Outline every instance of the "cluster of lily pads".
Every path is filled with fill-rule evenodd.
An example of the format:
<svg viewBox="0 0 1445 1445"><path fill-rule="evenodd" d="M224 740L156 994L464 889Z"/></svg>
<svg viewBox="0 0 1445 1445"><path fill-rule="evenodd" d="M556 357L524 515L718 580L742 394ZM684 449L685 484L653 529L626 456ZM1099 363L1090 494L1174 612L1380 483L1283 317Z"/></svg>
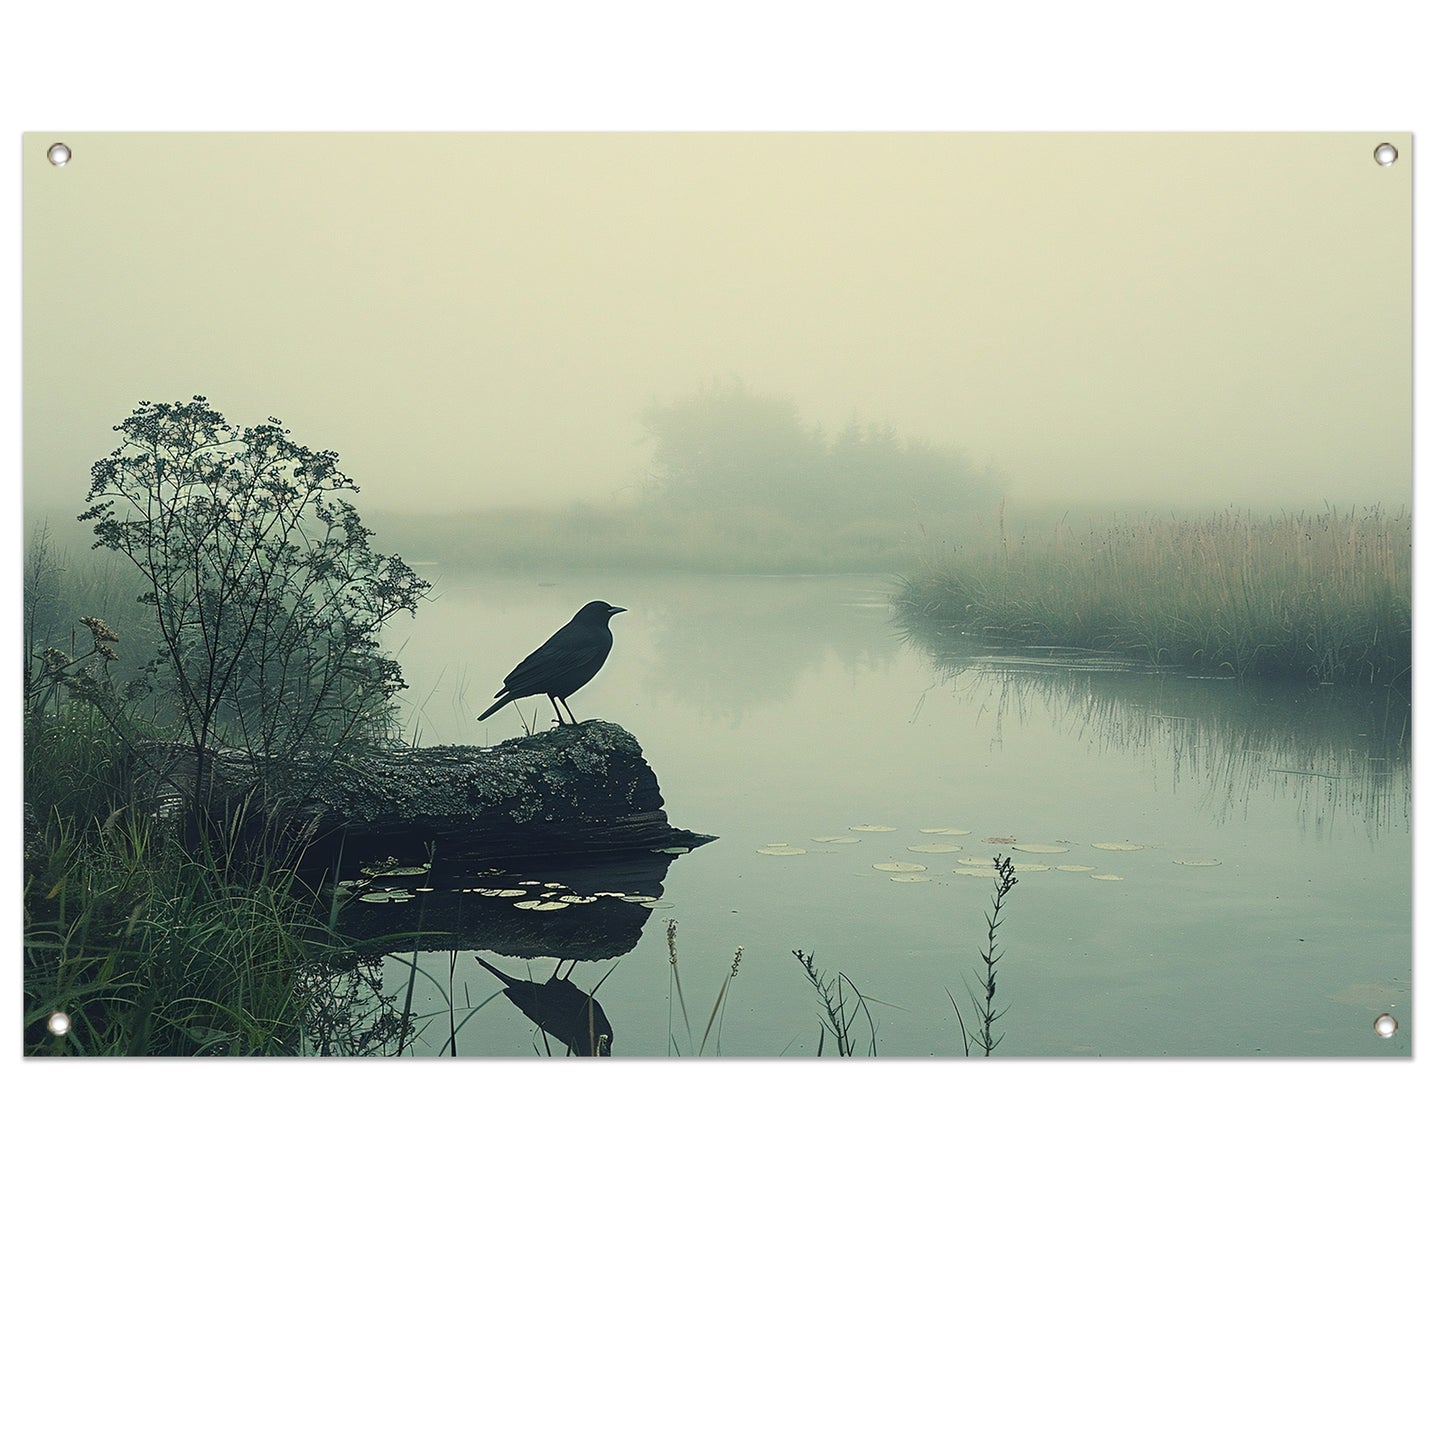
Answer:
<svg viewBox="0 0 1445 1445"><path fill-rule="evenodd" d="M954 827L927 827L917 830L931 840L904 845L910 853L947 856L955 875L993 879L996 875L992 856L965 856L962 844L943 840L972 836L972 830ZM856 845L863 840L856 835L894 833L899 831L894 825L876 824L851 825L846 835L814 835L809 841L823 846L814 850L784 842L769 843L755 850L762 856L798 856L810 852L829 852L840 846ZM871 867L898 883L922 883L938 875L930 872L928 863L892 860L872 863ZM1020 842L1011 837L991 837L981 840L1011 854L1053 855L1069 853L1075 844L1059 842ZM1123 881L1123 875L1105 871L1095 863L1023 863L1015 863L1015 872L1041 872L1050 871L1083 873L1098 881ZM1102 841L1088 845L1103 852L1143 851L1148 845L1127 841ZM1173 860L1178 866L1197 867L1221 866L1217 858L1177 858Z"/></svg>
<svg viewBox="0 0 1445 1445"><path fill-rule="evenodd" d="M458 890L481 896L512 900L512 907L533 911L555 911L577 905L583 905L611 899L652 909L664 909L672 906L655 895L617 891L576 892L564 883L535 880L519 880L503 886L477 886ZM504 870L485 870L480 877L503 875ZM529 890L541 889L540 894L529 895Z"/></svg>
<svg viewBox="0 0 1445 1445"><path fill-rule="evenodd" d="M609 898L651 909L664 909L672 906L653 894L606 891L578 893L563 883L530 879L500 882L508 877L505 869L479 870L478 878L495 880L490 884L459 887L452 891L493 898L512 900L512 907L531 911L555 911L572 906L593 903ZM362 879L341 881L336 885L350 901L367 904L409 903L416 895L435 891L431 886L421 883L394 884L389 880L423 878L430 872L425 866L379 866L377 870L364 870Z"/></svg>
<svg viewBox="0 0 1445 1445"><path fill-rule="evenodd" d="M424 866L397 865L393 859L362 871L362 877L354 880L340 880L335 887L349 901L371 904L392 904L410 902L416 893L432 891L422 883L390 884L390 879L424 879L430 870Z"/></svg>

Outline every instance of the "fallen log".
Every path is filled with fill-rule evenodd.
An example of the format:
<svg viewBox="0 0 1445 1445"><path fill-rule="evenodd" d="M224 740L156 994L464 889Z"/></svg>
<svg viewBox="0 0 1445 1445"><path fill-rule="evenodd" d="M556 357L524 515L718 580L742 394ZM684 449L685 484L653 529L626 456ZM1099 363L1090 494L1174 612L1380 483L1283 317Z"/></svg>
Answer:
<svg viewBox="0 0 1445 1445"><path fill-rule="evenodd" d="M658 781L635 736L616 724L598 720L559 727L486 747L373 748L317 770L293 767L282 774L240 750L217 750L204 756L208 810L215 816L244 803L272 829L304 842L307 856L343 866L387 855L415 861L429 856L448 867L660 851L685 852L713 838L673 827L668 819ZM172 811L195 789L195 754L177 745L157 745L150 760L157 806L170 799Z"/></svg>

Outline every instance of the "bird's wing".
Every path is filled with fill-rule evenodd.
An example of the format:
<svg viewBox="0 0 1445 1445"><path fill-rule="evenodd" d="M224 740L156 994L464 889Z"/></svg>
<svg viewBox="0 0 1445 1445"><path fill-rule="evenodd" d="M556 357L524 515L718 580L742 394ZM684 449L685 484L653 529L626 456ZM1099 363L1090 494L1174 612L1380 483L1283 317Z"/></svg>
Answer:
<svg viewBox="0 0 1445 1445"><path fill-rule="evenodd" d="M571 634L564 628L537 649L514 668L504 680L504 691L519 696L541 692L558 677L597 661L598 666L610 650L612 640L610 632L589 630Z"/></svg>

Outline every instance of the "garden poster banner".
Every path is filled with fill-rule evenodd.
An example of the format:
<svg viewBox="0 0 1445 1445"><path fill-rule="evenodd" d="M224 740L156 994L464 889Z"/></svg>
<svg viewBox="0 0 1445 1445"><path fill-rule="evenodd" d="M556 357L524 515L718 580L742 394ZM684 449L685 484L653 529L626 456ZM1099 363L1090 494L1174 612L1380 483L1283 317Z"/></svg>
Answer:
<svg viewBox="0 0 1445 1445"><path fill-rule="evenodd" d="M540 134L31 134L24 139L24 1049L29 1055L769 1058L1411 1056L1411 139L1408 134Z"/></svg>

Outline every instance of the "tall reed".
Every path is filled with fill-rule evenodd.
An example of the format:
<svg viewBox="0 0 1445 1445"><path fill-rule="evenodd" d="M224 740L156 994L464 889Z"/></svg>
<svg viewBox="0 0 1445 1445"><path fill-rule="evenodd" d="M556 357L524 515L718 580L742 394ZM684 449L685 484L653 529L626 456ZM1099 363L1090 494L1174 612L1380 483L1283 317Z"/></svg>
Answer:
<svg viewBox="0 0 1445 1445"><path fill-rule="evenodd" d="M673 1030L672 1000L675 991L691 1049L693 1038L684 998L677 946L677 919L668 919L666 941L669 958L669 1003L667 1052L669 1056L682 1054ZM708 1017L701 1040L696 1047L697 1056L703 1055L715 1026L717 1031L714 1052L720 1057L722 1048L722 1028L726 1010L726 1002L732 981L737 977L743 957L743 949L740 945L735 951L730 969L725 975Z"/></svg>

